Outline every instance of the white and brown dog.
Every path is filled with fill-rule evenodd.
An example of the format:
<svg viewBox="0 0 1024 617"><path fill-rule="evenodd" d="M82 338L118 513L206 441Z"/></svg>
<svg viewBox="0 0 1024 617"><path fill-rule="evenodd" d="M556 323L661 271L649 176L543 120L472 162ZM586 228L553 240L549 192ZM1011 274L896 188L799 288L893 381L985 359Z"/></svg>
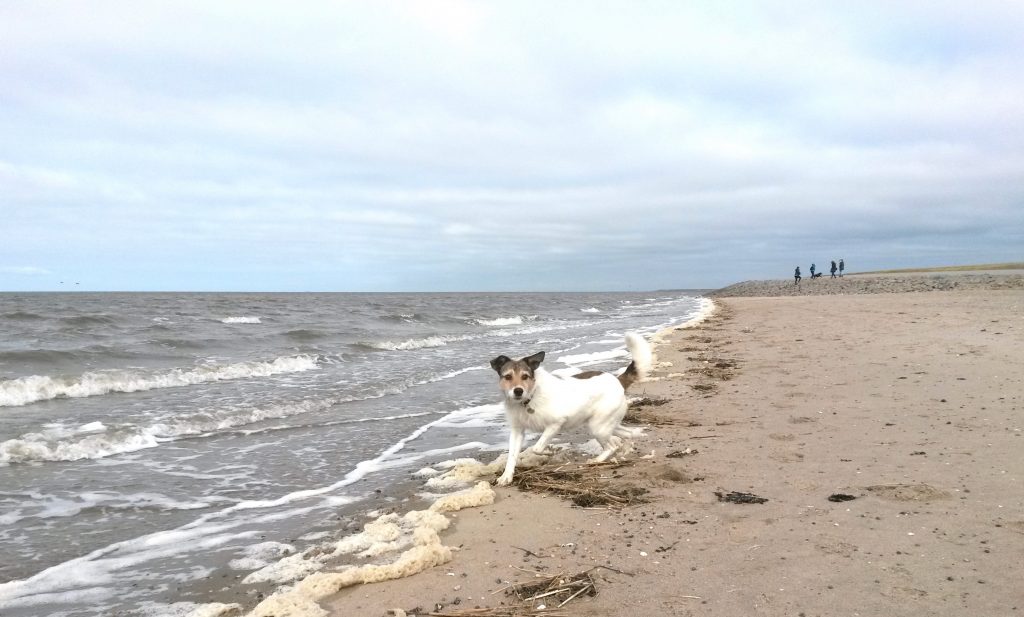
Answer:
<svg viewBox="0 0 1024 617"><path fill-rule="evenodd" d="M499 374L499 385L505 396L506 415L510 429L509 450L505 470L496 483L503 486L511 483L526 431L542 432L532 449L535 453L543 453L549 442L560 430L573 428L586 424L603 451L590 462L603 462L616 453L624 444L623 440L638 436L639 432L620 425L628 406L624 391L633 383L645 377L652 367L653 357L649 343L639 334L626 332L625 341L632 360L620 375L595 371L588 371L565 378L553 374L540 367L545 355L543 351L516 361L503 355L491 360L490 365Z"/></svg>

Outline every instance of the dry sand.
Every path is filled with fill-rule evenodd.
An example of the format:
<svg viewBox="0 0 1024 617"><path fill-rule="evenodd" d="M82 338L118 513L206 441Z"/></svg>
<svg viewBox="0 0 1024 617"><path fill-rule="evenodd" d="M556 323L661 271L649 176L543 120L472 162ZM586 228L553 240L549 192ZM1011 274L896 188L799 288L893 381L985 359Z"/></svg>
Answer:
<svg viewBox="0 0 1024 617"><path fill-rule="evenodd" d="M514 602L500 590L509 584L560 573L572 574L598 565L598 595L572 600L562 614L623 616L676 615L772 616L1023 615L1024 607L1024 290L971 290L964 291L723 299L715 316L697 328L677 331L659 348L660 380L641 384L634 393L671 400L649 411L674 424L650 428L636 454L655 454L617 472L618 480L649 488L651 502L618 510L578 508L559 498L499 487L496 504L458 513L441 541L459 549L452 562L407 579L353 588L334 596L326 606L337 616L381 616L390 608L450 614ZM745 491L769 499L763 504L722 503L715 492ZM835 504L827 497L840 492L855 498ZM666 456L690 447L698 452L677 459Z"/></svg>

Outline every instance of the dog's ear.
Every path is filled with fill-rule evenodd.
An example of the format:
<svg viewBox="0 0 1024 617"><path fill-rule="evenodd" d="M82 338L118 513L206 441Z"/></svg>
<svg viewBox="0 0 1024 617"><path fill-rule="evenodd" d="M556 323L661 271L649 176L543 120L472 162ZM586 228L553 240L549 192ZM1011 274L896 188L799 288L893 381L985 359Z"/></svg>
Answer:
<svg viewBox="0 0 1024 617"><path fill-rule="evenodd" d="M506 363L511 362L511 358L501 355L490 361L491 368L500 374L502 368Z"/></svg>
<svg viewBox="0 0 1024 617"><path fill-rule="evenodd" d="M532 371L536 371L536 370L544 359L546 353L542 351L522 359L529 366Z"/></svg>

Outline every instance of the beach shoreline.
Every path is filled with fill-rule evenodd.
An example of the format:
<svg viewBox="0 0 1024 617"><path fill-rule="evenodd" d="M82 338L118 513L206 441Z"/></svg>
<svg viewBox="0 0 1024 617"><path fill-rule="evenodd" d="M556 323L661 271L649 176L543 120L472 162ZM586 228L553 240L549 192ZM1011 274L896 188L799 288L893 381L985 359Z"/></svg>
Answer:
<svg viewBox="0 0 1024 617"><path fill-rule="evenodd" d="M651 427L637 445L635 463L615 474L647 490L651 502L618 510L577 508L558 498L498 487L495 504L456 513L440 541L456 549L451 561L410 578L345 589L322 604L331 615L384 615L391 608L415 614L449 613L516 603L501 589L542 575L569 574L596 568L598 595L578 597L561 609L567 614L610 615L691 614L827 615L831 614L944 615L1010 615L1024 609L1024 597L1014 579L1024 548L1021 445L1024 331L1022 290L968 287L953 291L715 299L719 309L704 324L674 332L658 350L661 366L653 379L630 394L670 401L654 411L672 424ZM760 504L721 503L715 493L748 492L768 499ZM829 502L832 494L852 495L852 502Z"/></svg>

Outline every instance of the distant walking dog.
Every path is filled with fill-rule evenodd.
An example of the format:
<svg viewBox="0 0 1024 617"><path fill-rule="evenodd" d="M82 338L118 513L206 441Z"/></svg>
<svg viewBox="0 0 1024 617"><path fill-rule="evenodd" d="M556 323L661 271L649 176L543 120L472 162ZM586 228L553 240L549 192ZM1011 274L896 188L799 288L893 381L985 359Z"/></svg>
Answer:
<svg viewBox="0 0 1024 617"><path fill-rule="evenodd" d="M589 462L603 462L622 448L624 440L639 436L639 432L620 425L627 410L625 391L632 383L645 377L652 367L653 355L649 343L638 333L626 333L625 341L632 360L620 376L593 370L565 378L557 376L540 367L545 355L543 351L516 361L502 354L489 363L499 376L499 386L504 394L505 412L510 429L509 448L506 466L497 483L505 486L511 482L527 430L540 431L541 435L531 449L536 453L543 453L551 440L560 430L574 428L586 424L590 432L602 447L602 452Z"/></svg>

